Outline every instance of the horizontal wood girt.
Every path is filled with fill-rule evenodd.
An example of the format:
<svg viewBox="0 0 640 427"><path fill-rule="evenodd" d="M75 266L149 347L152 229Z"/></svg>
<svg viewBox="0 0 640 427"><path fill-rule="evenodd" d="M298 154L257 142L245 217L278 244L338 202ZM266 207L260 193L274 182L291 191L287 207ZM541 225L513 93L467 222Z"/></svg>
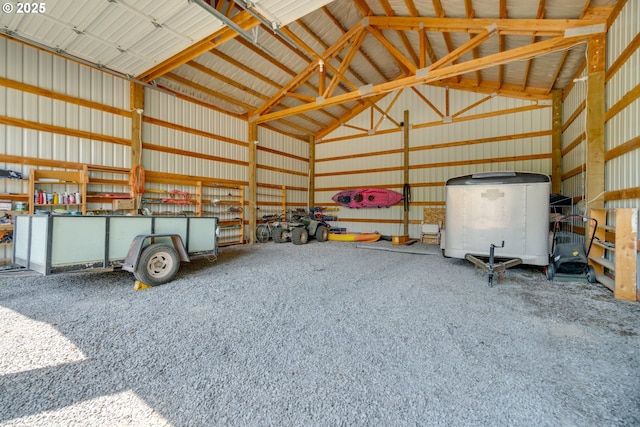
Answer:
<svg viewBox="0 0 640 427"><path fill-rule="evenodd" d="M600 20L568 19L491 19L469 18L438 18L416 17L397 17L369 16L363 19L363 25L368 25L382 29L412 31L425 30L431 32L454 32L477 33L482 31L494 24L498 33L504 35L518 35L555 36L563 35L565 30L573 28L586 27L605 24Z"/></svg>

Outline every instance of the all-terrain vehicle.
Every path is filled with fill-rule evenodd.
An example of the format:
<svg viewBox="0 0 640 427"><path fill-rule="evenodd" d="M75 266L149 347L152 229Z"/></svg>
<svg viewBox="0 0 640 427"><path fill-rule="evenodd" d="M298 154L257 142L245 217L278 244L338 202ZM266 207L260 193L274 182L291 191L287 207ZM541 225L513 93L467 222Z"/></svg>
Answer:
<svg viewBox="0 0 640 427"><path fill-rule="evenodd" d="M289 222L284 222L275 227L272 233L272 240L277 243L282 243L290 241L297 245L306 244L311 236L315 237L320 242L324 242L328 240L329 230L329 225L325 222L307 217L303 217Z"/></svg>

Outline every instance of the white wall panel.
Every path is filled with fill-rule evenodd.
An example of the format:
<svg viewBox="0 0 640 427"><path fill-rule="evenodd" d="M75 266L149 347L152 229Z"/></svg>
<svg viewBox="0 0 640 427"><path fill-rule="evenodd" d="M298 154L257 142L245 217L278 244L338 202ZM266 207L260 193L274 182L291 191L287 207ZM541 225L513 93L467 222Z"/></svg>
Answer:
<svg viewBox="0 0 640 427"><path fill-rule="evenodd" d="M88 108L67 102L16 90L3 88L0 92L0 115L26 120L36 123L56 126L62 129L62 133L53 133L5 126L1 137L6 143L0 144L2 153L26 157L114 166L128 166L128 147L101 141L82 139L64 134L64 129L79 130L111 137L129 139L131 126L130 119L120 115ZM128 109L129 99L129 84L121 79L38 50L3 38L0 42L1 67L0 76L23 83L51 90L55 92L122 109ZM31 166L17 166L23 173L27 173Z"/></svg>
<svg viewBox="0 0 640 427"><path fill-rule="evenodd" d="M640 32L640 3L636 1L631 1L626 3L607 34L607 66L611 66L631 44ZM640 136L640 99L636 99L608 120L605 127L605 142L606 150L611 150L624 144ZM605 166L605 191L614 191L628 189L640 188L640 150L636 149L608 161ZM606 108L611 109L624 97L640 85L640 52L636 49L616 73L612 75L606 86ZM607 202L607 207L640 207L640 199L624 199L619 201Z"/></svg>
<svg viewBox="0 0 640 427"><path fill-rule="evenodd" d="M417 89L437 108L436 112L411 90L404 90L388 114L399 122L404 120L404 110L409 110L410 178L413 205L408 216L413 223L409 233L418 236L423 207L445 202L444 183L450 178L481 171L515 170L550 173L551 131L551 108L546 106L522 112L481 117L475 120L457 120L445 124L439 114L446 114L447 89L420 85ZM316 177L316 200L321 204L330 204L336 188L387 186L402 192L403 178L403 133L401 129L396 132L379 135L372 135L317 144L316 155L317 160L346 156L351 158L317 162L316 173L329 175ZM509 99L449 90L449 115L454 114L481 100L485 100L464 113L460 118L529 106L535 106L535 102L517 99ZM402 216L402 205L386 209L375 210L367 209L355 210L340 208L339 217L343 216L348 228L358 232L372 228L372 221L385 234L399 234ZM350 125L367 128L371 125L370 110L349 121ZM327 136L327 141L345 134L344 127ZM387 96L380 105L383 111L393 97ZM540 156L532 160L517 160L521 156ZM545 131L549 135L533 136L528 133ZM502 157L516 159L500 162L493 160ZM356 174L346 172L355 171L362 171ZM386 152L382 155L374 155L378 152ZM479 160L486 161L475 164Z"/></svg>
<svg viewBox="0 0 640 427"><path fill-rule="evenodd" d="M306 204L308 200L308 194L306 190L309 186L309 164L307 160L309 155L309 146L308 142L277 133L259 126L257 137L258 141L257 160L258 167L256 177L258 185L264 184L288 187L287 194L287 203ZM294 173L288 173L262 168L260 166L283 169ZM259 149L260 148L275 150L276 153ZM284 155L289 154L295 158ZM259 188L258 192L264 191ZM301 187L304 191L299 190Z"/></svg>

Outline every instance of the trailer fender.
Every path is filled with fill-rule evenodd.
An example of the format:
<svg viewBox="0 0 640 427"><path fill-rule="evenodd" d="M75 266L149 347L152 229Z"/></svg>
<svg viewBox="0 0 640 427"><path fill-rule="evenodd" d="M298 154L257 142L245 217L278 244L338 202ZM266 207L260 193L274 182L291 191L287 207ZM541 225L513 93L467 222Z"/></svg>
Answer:
<svg viewBox="0 0 640 427"><path fill-rule="evenodd" d="M176 234L149 234L145 235L139 235L134 238L122 266L123 270L135 273L145 242L149 239L163 237L168 237L171 239L171 243L178 254L180 261L189 262L191 261L180 236Z"/></svg>

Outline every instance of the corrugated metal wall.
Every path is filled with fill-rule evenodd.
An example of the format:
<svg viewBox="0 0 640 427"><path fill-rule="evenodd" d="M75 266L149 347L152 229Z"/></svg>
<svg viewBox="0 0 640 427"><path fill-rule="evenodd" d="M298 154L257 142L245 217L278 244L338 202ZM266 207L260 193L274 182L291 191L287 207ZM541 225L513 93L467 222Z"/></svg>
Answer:
<svg viewBox="0 0 640 427"><path fill-rule="evenodd" d="M278 214L282 212L283 203L286 203L287 209L307 208L308 198L309 168L309 141L303 141L263 128L259 128L258 133L256 178L257 182L257 197L258 219L264 215Z"/></svg>
<svg viewBox="0 0 640 427"><path fill-rule="evenodd" d="M21 172L26 180L0 180L0 193L26 194L28 190L27 180L30 170L38 165L56 164L47 161L67 162L72 167L82 164L122 167L130 167L130 146L125 144L130 141L131 123L129 111L129 82L102 72L4 38L0 38L0 77L13 86L17 85L25 90L11 88L6 84L0 85L0 168ZM0 258L11 258L10 246L0 247ZM38 88L50 91L50 96L36 94ZM111 187L109 191L120 191L119 187ZM19 162L15 161L16 157L23 159Z"/></svg>
<svg viewBox="0 0 640 427"><path fill-rule="evenodd" d="M0 90L0 167L21 173L27 178L31 168L40 167L50 169L67 162L70 168L85 164L129 169L131 165L131 95L128 81L7 39L1 38L0 43L0 78L7 79ZM241 187L247 198L248 172L248 123L244 120L221 113L162 91L145 88L142 134L143 147L142 162L148 176L159 173L166 177L191 180L214 180ZM309 170L308 159L308 143L260 127L257 150L257 178L260 194L274 193L273 204L281 211L282 186L286 186L286 202L289 207L306 207ZM0 179L0 193L27 194L27 179L21 181ZM145 188L152 190L194 192L194 186L152 182L149 178ZM122 180L122 175L103 172L91 172L96 178ZM100 191L129 192L128 187L102 185ZM10 257L9 249L2 247L0 257ZM49 91L48 96L36 94L41 89ZM164 206L167 210L185 208L181 206ZM14 89L15 84L24 85Z"/></svg>
<svg viewBox="0 0 640 427"><path fill-rule="evenodd" d="M452 90L439 87L422 86L389 95L379 103L377 109L367 110L316 144L316 205L332 205L331 196L343 188L378 186L403 191L403 133L400 127L406 109L409 113L411 209L411 237L418 237L423 207L444 206L444 184L448 178L480 171L513 170L551 173L551 107L534 102ZM13 156L40 161L47 160L127 168L131 167L131 126L130 85L127 81L2 37L0 41L0 77L25 86L18 90L0 84L0 167L27 174L34 165L10 160ZM217 179L246 185L248 180L248 124L243 120L217 112L160 91L146 89L143 128L143 164L147 170L185 176ZM281 187L285 185L288 207L306 206L309 168L307 143L260 127L258 135L257 159L258 203L264 202L264 211L282 201ZM563 156L563 193L572 196L584 195L583 175L580 170L585 157L581 136L585 129L584 105L587 85L577 83L562 104L564 118L563 149L578 140L578 146ZM384 234L400 234L403 214L402 204L386 209L350 210L342 207L336 224L357 231L376 229ZM607 150L622 147L640 136L640 103L637 98L624 103L624 108L609 118L606 131ZM608 66L615 62L639 33L640 9L638 2L627 2L608 34ZM636 149L610 159L606 167L606 192L640 188L639 153ZM609 79L607 85L607 108L620 104L640 83L640 54L636 50ZM20 181L0 180L0 193L27 193L26 183ZM638 199L608 200L607 206L638 206ZM47 89L54 95L37 94L35 89Z"/></svg>
<svg viewBox="0 0 640 427"><path fill-rule="evenodd" d="M609 118L605 126L605 142L607 151L623 149L633 141L640 137L640 98L636 95L634 99L628 99L630 93L637 93L640 86L640 49L636 47L632 54L615 73L608 73L606 88L606 107L609 112L614 109L620 104L624 104L624 108ZM614 192L625 190L634 191L638 195L640 191L640 149L636 148L614 157L607 161L605 167L605 192L613 195L607 197L606 207L640 207L640 197L622 199ZM640 1L627 1L624 7L611 27L607 35L607 67L608 71L625 50L630 48L632 42L640 32Z"/></svg>
<svg viewBox="0 0 640 427"><path fill-rule="evenodd" d="M586 161L586 145L585 141L586 123L586 115L585 102L587 90L586 80L575 84L563 102L563 124L562 147L563 152L562 163L563 177L562 190L562 194L574 198L582 198L586 195L584 166ZM587 76L584 72L581 77ZM576 145L575 147L571 149L572 145Z"/></svg>
<svg viewBox="0 0 640 427"><path fill-rule="evenodd" d="M0 42L0 77L68 96L127 111L129 110L129 84L124 80L3 38ZM46 124L57 128L77 130L120 139L130 139L130 118L120 114L98 110L68 102L0 86L0 116L28 121L34 124ZM113 166L122 165L123 159L128 159L130 149L122 145L50 132L20 128L15 126L0 125L4 140L12 144L2 144L2 153L32 158L49 159ZM27 173L30 167L26 166L20 171ZM13 168L22 169L21 165L13 164Z"/></svg>
<svg viewBox="0 0 640 427"><path fill-rule="evenodd" d="M536 101L528 101L427 86L416 87L421 96L411 89L405 89L393 104L395 97L393 93L378 104L382 112L367 110L317 144L316 153L316 204L332 205L331 197L342 189L358 187L383 187L402 192L403 186L403 131L397 126L404 121L404 110L409 113L409 181L411 188L410 226L409 233L411 237L419 237L424 207L445 206L444 184L450 178L477 172L510 170L539 172L549 174L551 169L551 109L549 104L537 105ZM352 209L340 207L339 220L334 225L356 231L375 230L387 235L403 234L403 205L399 204L386 209ZM368 135L370 129L375 129L375 134ZM381 122L384 112L388 116Z"/></svg>
<svg viewBox="0 0 640 427"><path fill-rule="evenodd" d="M640 86L640 51L631 44L640 31L640 3L628 1L607 33L607 49L605 99L606 112L605 135L605 206L609 208L622 207L640 207L640 199L636 197L622 198L619 192L626 191L631 194L640 192L640 150L633 148L633 141L640 137L640 98L631 96ZM586 161L586 146L585 142L587 81L575 83L563 102L563 149L567 151L563 153L563 193L576 199L583 198L585 194L585 174L581 169ZM629 50L633 50L627 60L622 63L618 63L619 58ZM568 147L580 142L569 152ZM617 150L622 150L623 154L616 154ZM586 77L586 71L579 77Z"/></svg>
<svg viewBox="0 0 640 427"><path fill-rule="evenodd" d="M248 127L245 121L223 114L157 90L146 89L142 137L144 146L142 163L146 169L156 172L235 181L246 183L248 166L247 159L247 149ZM169 151L161 151L152 146L161 146ZM156 119L151 123L147 118Z"/></svg>

